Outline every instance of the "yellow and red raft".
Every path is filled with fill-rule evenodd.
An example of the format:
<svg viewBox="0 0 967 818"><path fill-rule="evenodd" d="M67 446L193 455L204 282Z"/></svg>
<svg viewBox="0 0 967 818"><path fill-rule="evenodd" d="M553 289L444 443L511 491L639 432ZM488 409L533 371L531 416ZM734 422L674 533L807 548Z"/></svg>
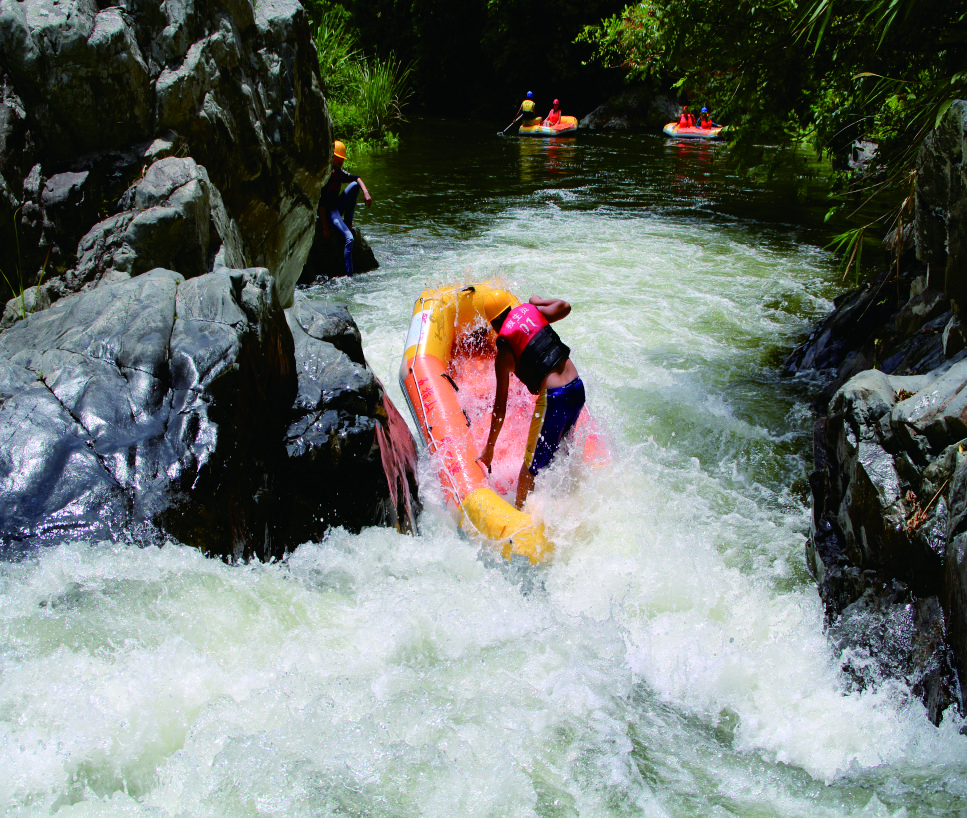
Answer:
<svg viewBox="0 0 967 818"><path fill-rule="evenodd" d="M567 135L573 136L578 127L578 121L576 117L572 116L561 116L558 122L553 125L545 125L543 120L529 126L521 125L518 130L520 135L525 136L532 136L551 137Z"/></svg>
<svg viewBox="0 0 967 818"><path fill-rule="evenodd" d="M416 424L436 465L446 500L459 511L461 528L494 544L506 559L523 554L533 565L548 560L554 551L542 523L504 498L513 498L536 400L516 378L511 378L506 418L497 445L490 475L477 460L489 430L495 385L494 362L496 336L485 317L485 305L493 299L520 301L515 296L487 281L458 288L425 289L415 303L400 370L400 384ZM583 459L593 462L602 459L604 447L584 410L574 437L583 445Z"/></svg>

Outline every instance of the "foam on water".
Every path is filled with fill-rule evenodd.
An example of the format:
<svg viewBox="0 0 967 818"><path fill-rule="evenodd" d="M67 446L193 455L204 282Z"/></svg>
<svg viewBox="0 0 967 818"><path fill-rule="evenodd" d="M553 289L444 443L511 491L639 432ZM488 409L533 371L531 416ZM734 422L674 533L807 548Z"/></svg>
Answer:
<svg viewBox="0 0 967 818"><path fill-rule="evenodd" d="M442 500L431 463L420 463L424 510L417 538L373 528L355 536L339 529L272 565L229 566L201 557L189 544L142 550L110 543L78 543L40 552L32 560L0 566L0 804L10 814L76 816L699 816L898 816L959 814L967 803L967 741L953 715L935 729L902 683L849 693L822 629L822 609L802 554L807 527L808 389L775 376L777 355L828 305L826 258L777 231L730 221L589 207L582 191L545 192L502 211L468 241L451 224L405 233L394 220L370 229L390 261L374 274L328 284L309 295L350 305L363 334L366 356L399 408L404 407L396 376L413 302L423 287L500 276L518 292L565 296L575 310L559 327L588 386L589 406L611 435L616 457L598 470L562 457L539 480L529 507L543 518L559 547L554 562L541 570L505 562L459 533Z"/></svg>

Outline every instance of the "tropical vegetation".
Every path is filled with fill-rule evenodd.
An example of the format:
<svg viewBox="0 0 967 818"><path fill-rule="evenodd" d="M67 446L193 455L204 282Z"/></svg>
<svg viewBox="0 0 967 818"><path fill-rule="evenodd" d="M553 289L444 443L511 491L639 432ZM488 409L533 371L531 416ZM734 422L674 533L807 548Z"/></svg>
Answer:
<svg viewBox="0 0 967 818"><path fill-rule="evenodd" d="M391 51L385 58L368 57L360 46L351 26L349 14L340 6L321 7L318 1L309 8L314 9L315 40L324 90L336 137L347 142L351 151L395 146L398 140L394 127L403 120L403 106L412 92L410 85L412 66L402 64Z"/></svg>
<svg viewBox="0 0 967 818"><path fill-rule="evenodd" d="M409 110L430 117L475 119L507 116L509 121L527 90L532 90L543 105L558 96L568 111L584 113L603 101L602 92L607 93L601 76L613 73L620 88L620 75L588 63L591 47L574 41L584 26L620 10L628 0L463 0L457 4L451 0L339 0L321 7L341 15L366 53L385 60L391 55L411 68ZM313 17L323 14L309 9Z"/></svg>
<svg viewBox="0 0 967 818"><path fill-rule="evenodd" d="M807 142L833 162L839 202L836 209L864 213L866 221L837 240L854 257L868 228L878 224L881 233L898 228L909 211L917 147L953 101L967 92L967 9L964 5L933 0L642 0L584 29L578 39L592 45L599 63L620 66L628 79L676 89L680 96L710 108L716 120L734 126L733 155L742 166L755 166L768 158L773 164L788 162L788 152L762 152L764 141L790 148ZM875 146L870 160L857 169L854 160L862 147Z"/></svg>
<svg viewBox="0 0 967 818"><path fill-rule="evenodd" d="M309 12L318 28L319 59L337 129L354 138L390 141L405 99L420 114L445 117L511 116L525 90L533 90L542 101L561 96L565 108L579 116L604 101L625 80L711 108L714 120L732 125L731 157L741 170L768 174L781 168L803 174L804 145L833 163L834 200L830 215L854 214L852 230L838 238L849 259L858 253L863 235L896 229L908 215L916 149L953 99L967 95L967 6L938 0L638 0L467 0L459 5L447 0L310 0Z"/></svg>

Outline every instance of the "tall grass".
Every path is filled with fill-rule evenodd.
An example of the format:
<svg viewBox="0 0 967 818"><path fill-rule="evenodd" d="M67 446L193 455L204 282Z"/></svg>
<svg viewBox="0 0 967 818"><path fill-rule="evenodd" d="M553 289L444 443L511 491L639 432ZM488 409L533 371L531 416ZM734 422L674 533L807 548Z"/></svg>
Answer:
<svg viewBox="0 0 967 818"><path fill-rule="evenodd" d="M340 7L322 13L315 40L317 49L323 86L337 138L352 142L352 150L382 147L394 147L399 142L392 128L403 120L403 107L411 92L410 83L413 66L400 64L391 53L389 59L367 58L359 46Z"/></svg>

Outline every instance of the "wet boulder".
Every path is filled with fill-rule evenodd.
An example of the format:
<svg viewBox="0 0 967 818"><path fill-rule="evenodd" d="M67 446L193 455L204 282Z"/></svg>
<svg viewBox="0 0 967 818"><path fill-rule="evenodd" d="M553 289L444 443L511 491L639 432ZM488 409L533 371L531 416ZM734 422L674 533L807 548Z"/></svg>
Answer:
<svg viewBox="0 0 967 818"><path fill-rule="evenodd" d="M4 301L31 287L69 274L78 241L105 219L119 214L118 200L158 157L151 150L159 138L175 144L178 157L191 157L207 174L238 230L243 252L238 266L271 269L283 304L289 304L313 240L316 205L331 153L331 129L307 15L297 0L236 0L219 4L149 3L131 0L107 8L90 0L3 0L0 4L0 266L9 281L0 281L0 297ZM51 293L68 292L69 286L55 284Z"/></svg>
<svg viewBox="0 0 967 818"><path fill-rule="evenodd" d="M75 267L33 289L42 292L46 300L14 296L0 320L0 329L6 328L29 312L44 308L53 300L106 283L122 280L158 267L177 270L187 278L201 275L213 268L216 252L220 252L224 263L233 268L241 267L244 252L236 224L228 215L218 191L211 183L206 169L189 158L167 157L146 166L144 175L121 196L120 212L96 224L79 242Z"/></svg>
<svg viewBox="0 0 967 818"><path fill-rule="evenodd" d="M55 302L49 309L30 315L0 336L0 546L7 557L33 547L78 538L157 543L170 536L227 560L278 558L305 540L321 538L331 526L389 525L412 531L416 512L415 447L411 435L363 358L358 329L345 309L300 302L287 316L278 299L274 279L265 269L234 270L219 266L215 272L190 279L160 268Z"/></svg>
<svg viewBox="0 0 967 818"><path fill-rule="evenodd" d="M70 537L155 540L170 535L212 554L237 559L277 554L277 478L285 457L282 437L296 385L291 340L271 277L265 270L226 271L189 280L176 273L161 269L60 301L0 335L2 370L0 417L0 542L9 547L58 542Z"/></svg>
<svg viewBox="0 0 967 818"><path fill-rule="evenodd" d="M288 460L286 479L289 483L288 534L294 543L319 539L335 522L354 532L374 523L414 532L418 503L415 469L417 454L412 435L374 373L365 363L358 329L346 308L328 306L319 301L299 298L285 314L293 336L298 377L298 391L286 437Z"/></svg>
<svg viewBox="0 0 967 818"><path fill-rule="evenodd" d="M967 390L967 354L919 376L889 376L875 369L855 375L835 395L816 435L815 471L810 478L814 502L813 530L807 548L808 561L818 581L831 635L847 657L844 667L855 684L862 686L902 677L922 696L935 722L947 707L961 702L958 674L963 677L967 652L967 581L962 554L964 502L958 488L967 474Z"/></svg>
<svg viewBox="0 0 967 818"><path fill-rule="evenodd" d="M327 236L319 226L318 219L313 243L298 282L298 286L305 287L336 277L345 276L344 240L341 234L331 229ZM369 244L357 226L353 225L351 229L354 238L352 254L354 275L378 269L379 264Z"/></svg>

